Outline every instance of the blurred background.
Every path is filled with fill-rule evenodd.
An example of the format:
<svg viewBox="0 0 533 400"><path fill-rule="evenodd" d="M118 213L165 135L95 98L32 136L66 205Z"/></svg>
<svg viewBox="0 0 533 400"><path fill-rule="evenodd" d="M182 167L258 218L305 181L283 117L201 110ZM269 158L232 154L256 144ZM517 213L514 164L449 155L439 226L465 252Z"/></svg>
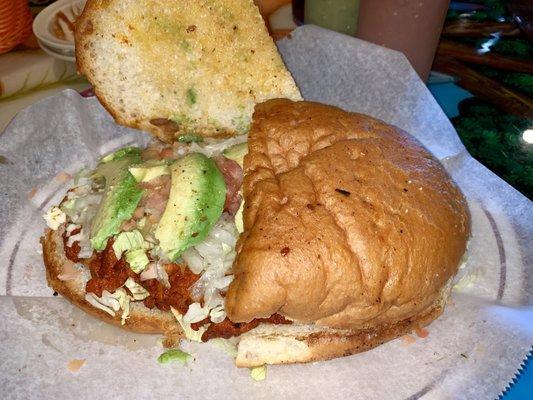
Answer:
<svg viewBox="0 0 533 400"><path fill-rule="evenodd" d="M404 53L452 122L466 147L473 156L529 198L533 197L533 0L463 0L255 0L273 38L280 41L300 24L314 24L400 51ZM83 91L89 88L88 83L76 73L72 32L76 17L81 12L85 0L0 0L0 132L18 110L41 98L68 87Z"/></svg>

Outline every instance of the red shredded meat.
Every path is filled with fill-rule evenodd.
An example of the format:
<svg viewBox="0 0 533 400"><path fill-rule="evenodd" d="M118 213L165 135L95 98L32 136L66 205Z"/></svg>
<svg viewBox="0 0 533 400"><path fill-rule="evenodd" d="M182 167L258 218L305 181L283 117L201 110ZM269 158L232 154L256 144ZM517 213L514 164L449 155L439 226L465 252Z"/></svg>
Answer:
<svg viewBox="0 0 533 400"><path fill-rule="evenodd" d="M91 278L86 285L86 292L95 294L100 297L104 289L111 293L115 292L118 288L122 286L130 276L137 281L139 280L138 275L134 273L123 258L118 261L112 247L113 241L109 239L106 248L101 252L95 252L89 260L89 267L91 274Z"/></svg>
<svg viewBox="0 0 533 400"><path fill-rule="evenodd" d="M224 338L226 339L231 337L240 335L256 327L261 323L282 324L292 324L292 321L285 319L281 314L273 314L271 317L267 318L254 319L247 323L235 323L226 318L221 323L215 324L210 324L206 331L202 334L202 341L207 341L214 338ZM198 330L203 325L210 322L208 318L195 324L191 324L191 326L194 330Z"/></svg>
<svg viewBox="0 0 533 400"><path fill-rule="evenodd" d="M171 306L184 315L187 311L189 306L193 301L190 296L189 289L198 279L199 275L194 274L186 267L175 264L167 264L165 268L169 277L170 288L165 287L161 282L156 279L147 280L142 282L142 286L150 293L150 296L144 300L144 304L149 308L157 307L159 309L165 311L170 311Z"/></svg>
<svg viewBox="0 0 533 400"><path fill-rule="evenodd" d="M200 278L183 265L173 264L164 265L169 278L170 288L165 287L158 279L152 279L140 282L140 276L134 273L123 258L117 260L112 247L113 241L109 239L107 245L103 251L94 253L88 262L91 273L91 278L86 284L86 293L93 293L100 297L104 289L113 294L130 277L147 290L150 294L144 301L145 306L149 308L157 308L164 311L169 311L171 306L183 314L187 313L188 307L195 301L191 300L189 289ZM256 327L261 323L284 324L293 323L278 314L274 314L269 318L255 319L247 323L234 323L227 318L220 323L216 324L211 323L202 337L203 342L215 338L228 338L242 334ZM197 330L202 326L210 322L209 318L191 325L193 329Z"/></svg>
<svg viewBox="0 0 533 400"><path fill-rule="evenodd" d="M78 241L75 241L71 246L67 246L69 236L70 236L77 234L81 231L81 226L80 228L74 229L70 234L68 237L66 230L63 234L63 241L65 252L65 254L66 258L74 262L78 262L81 260L78 256L81 249Z"/></svg>

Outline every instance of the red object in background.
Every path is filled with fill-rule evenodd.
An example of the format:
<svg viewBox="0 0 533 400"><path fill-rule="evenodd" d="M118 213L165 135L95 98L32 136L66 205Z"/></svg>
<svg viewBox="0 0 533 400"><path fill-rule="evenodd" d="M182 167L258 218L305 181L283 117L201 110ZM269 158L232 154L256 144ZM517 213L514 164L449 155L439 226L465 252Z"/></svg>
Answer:
<svg viewBox="0 0 533 400"><path fill-rule="evenodd" d="M27 0L0 0L0 54L9 51L22 42L32 34L32 16L30 10L29 5Z"/></svg>
<svg viewBox="0 0 533 400"><path fill-rule="evenodd" d="M444 22L450 0L361 0L359 14L358 25L356 37L396 50L403 52L422 80L427 80Z"/></svg>

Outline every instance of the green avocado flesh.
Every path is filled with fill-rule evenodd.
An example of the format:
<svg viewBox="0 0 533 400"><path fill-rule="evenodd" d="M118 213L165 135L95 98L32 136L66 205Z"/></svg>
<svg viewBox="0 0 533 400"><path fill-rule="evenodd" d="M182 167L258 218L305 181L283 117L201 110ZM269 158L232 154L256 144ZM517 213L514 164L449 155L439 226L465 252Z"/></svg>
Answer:
<svg viewBox="0 0 533 400"><path fill-rule="evenodd" d="M163 175L169 175L169 169L168 167L169 163L164 160L150 160L140 164L133 165L128 168L129 171L134 177L137 182L148 182Z"/></svg>
<svg viewBox="0 0 533 400"><path fill-rule="evenodd" d="M192 153L174 162L170 167L171 173L171 186L169 199L163 214L155 230L155 236L159 241L159 247L168 257L173 262L183 251L203 241L222 214L226 195L226 188L223 177L213 160L200 153Z"/></svg>
<svg viewBox="0 0 533 400"><path fill-rule="evenodd" d="M129 146L131 147L125 147L103 157L102 156L101 162L104 163L112 161L116 161L124 158L130 156L140 156L141 150L139 147Z"/></svg>
<svg viewBox="0 0 533 400"><path fill-rule="evenodd" d="M243 168L243 161L244 157L248 152L248 144L246 143L241 143L230 147L230 148L224 150L223 155L228 158L236 162Z"/></svg>
<svg viewBox="0 0 533 400"><path fill-rule="evenodd" d="M103 198L100 204L91 226L91 232L90 236L93 249L98 250L103 250L106 246L108 238L115 234L119 233L122 222L131 218L143 194L143 190L139 188L135 179L132 174L128 171L128 167L141 162L140 149L137 151L131 151L121 154L117 157L111 157L111 161L103 162L98 166L95 172L98 175L102 175L105 179L105 186Z"/></svg>

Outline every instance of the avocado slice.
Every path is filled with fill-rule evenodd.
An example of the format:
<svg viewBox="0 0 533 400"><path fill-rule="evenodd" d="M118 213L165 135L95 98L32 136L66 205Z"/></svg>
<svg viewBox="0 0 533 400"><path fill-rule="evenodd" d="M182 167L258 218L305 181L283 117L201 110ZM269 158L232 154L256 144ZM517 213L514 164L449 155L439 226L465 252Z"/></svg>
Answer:
<svg viewBox="0 0 533 400"><path fill-rule="evenodd" d="M248 152L248 145L245 141L245 143L242 143L234 145L230 147L223 151L223 155L227 158L232 160L236 162L243 168L243 161L244 157Z"/></svg>
<svg viewBox="0 0 533 400"><path fill-rule="evenodd" d="M95 169L95 174L105 177L105 185L103 197L91 226L90 238L93 249L98 250L103 250L107 243L107 239L113 235L119 233L122 222L130 218L135 210L143 194L143 190L137 186L137 182L133 176L128 170L128 166L141 162L140 149L132 150L130 149L126 152L119 150L118 156L107 158L110 161L104 161Z"/></svg>
<svg viewBox="0 0 533 400"><path fill-rule="evenodd" d="M158 160L150 160L141 164L129 166L129 172L133 175L137 182L148 182L151 180L163 175L169 175L170 171L168 166L169 162Z"/></svg>
<svg viewBox="0 0 533 400"><path fill-rule="evenodd" d="M241 202L240 206L235 215L235 223L238 233L242 233L244 232L243 213L244 205L244 201L241 201Z"/></svg>
<svg viewBox="0 0 533 400"><path fill-rule="evenodd" d="M213 160L200 153L191 153L176 161L170 166L171 176L171 188L168 202L161 218L155 230L155 236L159 241L160 248L172 262L186 249L203 241L213 226L221 216L225 202L226 188L223 177Z"/></svg>
<svg viewBox="0 0 533 400"><path fill-rule="evenodd" d="M128 147L124 147L116 151L105 156L101 158L101 163L105 163L116 160L119 160L123 158L131 155L134 156L139 156L140 158L141 149L138 147L134 146L130 146Z"/></svg>

